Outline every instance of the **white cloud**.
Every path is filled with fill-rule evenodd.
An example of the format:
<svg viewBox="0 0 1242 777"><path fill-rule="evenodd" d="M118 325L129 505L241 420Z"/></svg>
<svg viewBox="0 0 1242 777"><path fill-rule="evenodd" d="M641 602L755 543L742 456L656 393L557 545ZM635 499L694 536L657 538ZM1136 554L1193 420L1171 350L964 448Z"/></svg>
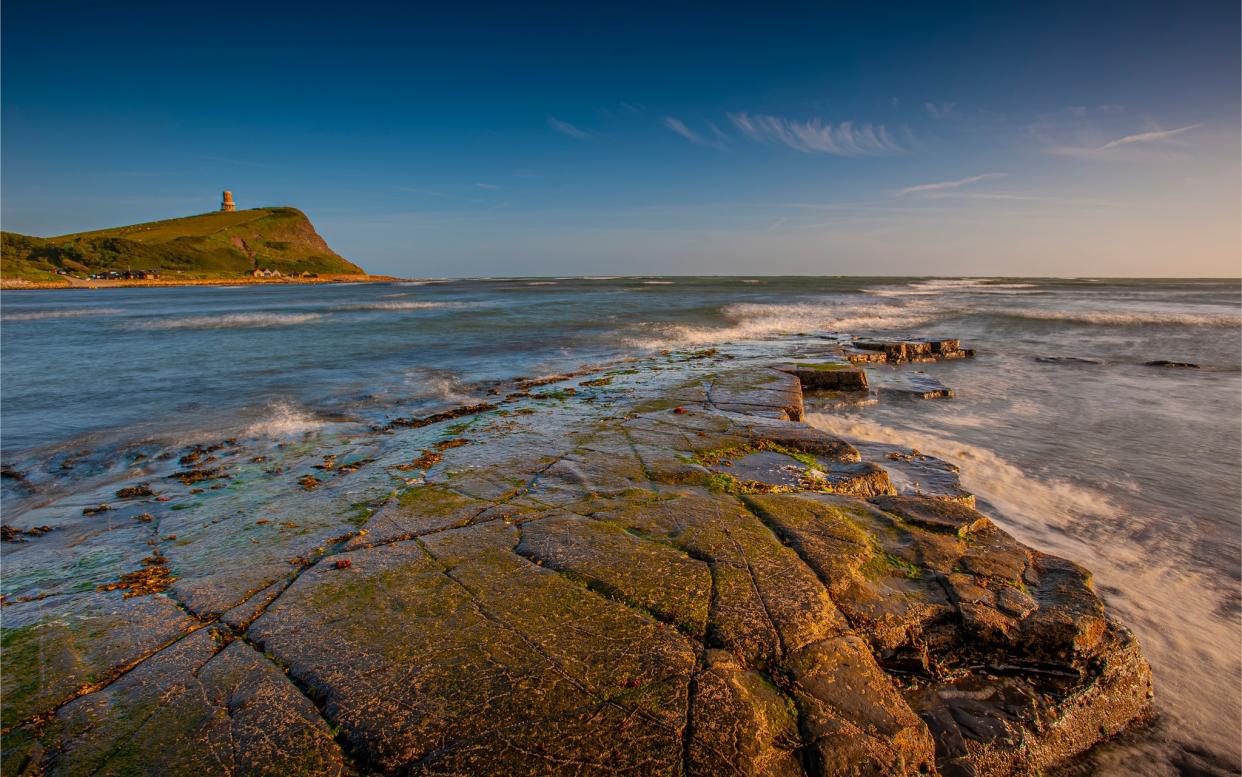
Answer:
<svg viewBox="0 0 1242 777"><path fill-rule="evenodd" d="M710 138L703 136L691 129L678 118L671 116L665 116L664 123L667 128L694 144L719 149L724 147L724 135L714 124L708 123L709 127L713 130L714 137Z"/></svg>
<svg viewBox="0 0 1242 777"><path fill-rule="evenodd" d="M547 123L549 127L555 131L576 139L585 139L589 137L588 133L569 123L560 120L549 114L547 117Z"/></svg>
<svg viewBox="0 0 1242 777"><path fill-rule="evenodd" d="M1096 155L1111 156L1110 152L1135 145L1162 144L1186 132L1197 129L1202 126L1200 123L1169 130L1155 130L1124 136L1095 147L1054 146L1048 149L1049 153L1064 156L1088 157Z"/></svg>
<svg viewBox="0 0 1242 777"><path fill-rule="evenodd" d="M1095 150L1102 151L1134 143L1158 142L1174 137L1190 130L1200 128L1200 123L1171 130L1152 131L1130 135L1111 141Z"/></svg>
<svg viewBox="0 0 1242 777"><path fill-rule="evenodd" d="M489 183L482 182L478 182L474 185L480 189L491 190L496 190L500 188L498 185Z"/></svg>
<svg viewBox="0 0 1242 777"><path fill-rule="evenodd" d="M953 102L946 102L938 104L929 102L924 104L928 113L932 118L941 119L953 118L959 115L956 110L957 103Z"/></svg>
<svg viewBox="0 0 1242 777"><path fill-rule="evenodd" d="M807 121L796 121L768 115L752 115L742 112L726 114L734 126L747 137L760 142L776 142L803 153L823 153L841 156L863 156L901 153L903 149L896 143L883 125L857 124L849 121L833 124L814 118Z"/></svg>
<svg viewBox="0 0 1242 777"><path fill-rule="evenodd" d="M950 189L954 189L976 183L981 181L1005 176L1005 173L987 173L960 179L912 186L901 189L897 194L900 196L938 192Z"/></svg>

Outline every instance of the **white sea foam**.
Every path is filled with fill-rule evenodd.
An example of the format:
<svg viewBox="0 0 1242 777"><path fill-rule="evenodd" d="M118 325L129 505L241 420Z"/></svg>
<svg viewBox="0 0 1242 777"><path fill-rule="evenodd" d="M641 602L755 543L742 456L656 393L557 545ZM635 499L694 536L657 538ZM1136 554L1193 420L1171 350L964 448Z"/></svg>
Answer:
<svg viewBox="0 0 1242 777"><path fill-rule="evenodd" d="M878 304L855 305L792 303L784 304L735 303L722 308L722 314L733 323L726 326L713 327L660 323L643 325L641 333L626 340L635 347L655 349L758 339L802 332L833 330L885 330L915 326L928 321L928 313L910 307Z"/></svg>
<svg viewBox="0 0 1242 777"><path fill-rule="evenodd" d="M531 286L539 286L558 285L556 281L532 281L525 284Z"/></svg>
<svg viewBox="0 0 1242 777"><path fill-rule="evenodd" d="M426 368L416 368L406 372L405 383L412 388L416 396L421 399L427 399L455 404L468 404L479 400L463 385L459 378L451 372Z"/></svg>
<svg viewBox="0 0 1242 777"><path fill-rule="evenodd" d="M1090 568L1122 621L1137 631L1154 668L1162 713L1175 721L1178 728L1194 732L1195 741L1220 752L1237 753L1239 661L1236 620L1219 616L1220 593L1191 566L1161 557L1158 549L1132 539L1134 516L1126 515L1117 503L1102 492L1053 478L1033 477L990 449L959 441L916 424L898 429L855 416L809 413L807 423L844 438L904 445L961 466L962 486L995 508L991 513L1006 529L1031 546L1079 561ZM1168 618L1175 617L1184 625L1169 629ZM1092 539L1093 530L1104 530L1106 539Z"/></svg>
<svg viewBox="0 0 1242 777"><path fill-rule="evenodd" d="M676 282L671 281L657 280L650 280L641 282L645 285L672 285Z"/></svg>
<svg viewBox="0 0 1242 777"><path fill-rule="evenodd" d="M290 403L281 401L272 403L264 417L247 427L244 433L245 437L281 438L294 436L318 430L324 426L326 422L317 418L309 412Z"/></svg>
<svg viewBox="0 0 1242 777"><path fill-rule="evenodd" d="M314 322L324 318L321 313L230 313L232 314L194 316L133 322L129 328L143 330L210 329L243 328L265 328L293 326Z"/></svg>
<svg viewBox="0 0 1242 777"><path fill-rule="evenodd" d="M124 312L121 308L86 308L84 309L43 310L4 313L0 320L7 321L27 321L72 318L116 314Z"/></svg>
<svg viewBox="0 0 1242 777"><path fill-rule="evenodd" d="M1028 294L1040 294L1045 293L1034 283L998 283L975 279L935 279L896 286L885 286L863 289L864 293L884 297L937 296L950 294L1021 295Z"/></svg>
<svg viewBox="0 0 1242 777"><path fill-rule="evenodd" d="M1049 310L1008 308L999 310L983 311L996 315L1027 320L1060 321L1079 324L1114 326L1173 325L1219 327L1242 327L1242 316L1236 313L1219 313L1161 312L1155 311L1141 312Z"/></svg>
<svg viewBox="0 0 1242 777"><path fill-rule="evenodd" d="M438 301L392 301L390 302L380 302L360 303L340 306L336 309L344 311L389 311L412 310L423 310L468 307L474 303Z"/></svg>

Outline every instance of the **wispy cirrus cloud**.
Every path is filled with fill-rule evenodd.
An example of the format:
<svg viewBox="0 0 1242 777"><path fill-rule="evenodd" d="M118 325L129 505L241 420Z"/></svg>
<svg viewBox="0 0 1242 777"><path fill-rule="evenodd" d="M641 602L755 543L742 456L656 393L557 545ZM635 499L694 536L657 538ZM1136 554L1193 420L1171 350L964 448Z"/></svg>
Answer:
<svg viewBox="0 0 1242 777"><path fill-rule="evenodd" d="M712 132L712 137L707 137L691 129L681 120L672 116L665 116L664 123L668 129L694 144L723 150L725 142L725 134L709 121L708 125Z"/></svg>
<svg viewBox="0 0 1242 777"><path fill-rule="evenodd" d="M804 153L823 153L841 156L879 156L901 153L905 150L895 141L884 125L858 124L848 121L832 124L816 118L805 121L792 120L769 115L757 115L741 112L726 114L734 126L745 136L759 142L775 142Z"/></svg>
<svg viewBox="0 0 1242 777"><path fill-rule="evenodd" d="M1170 130L1152 131L1130 135L1111 141L1095 150L1103 151L1134 143L1143 143L1164 141L1188 131L1199 128L1202 124L1196 124Z"/></svg>
<svg viewBox="0 0 1242 777"><path fill-rule="evenodd" d="M905 196L915 194L924 194L955 189L982 181L1006 176L1006 173L986 173L961 179L910 186L897 191L897 196Z"/></svg>
<svg viewBox="0 0 1242 777"><path fill-rule="evenodd" d="M958 103L950 102L937 103L927 102L925 108L930 116L935 119L942 119L955 118L959 115L956 109Z"/></svg>
<svg viewBox="0 0 1242 777"><path fill-rule="evenodd" d="M1119 149L1126 149L1132 146L1161 145L1169 145L1167 142L1187 132L1200 128L1202 124L1194 124L1168 130L1154 130L1124 136L1097 146L1053 146L1046 150L1050 153L1063 156L1085 157L1098 156L1109 156L1113 152Z"/></svg>
<svg viewBox="0 0 1242 777"><path fill-rule="evenodd" d="M587 139L590 135L571 123L560 120L550 114L546 118L549 128L555 131L575 139Z"/></svg>
<svg viewBox="0 0 1242 777"><path fill-rule="evenodd" d="M500 188L499 185L483 182L478 182L474 184L478 188L486 190L497 190Z"/></svg>

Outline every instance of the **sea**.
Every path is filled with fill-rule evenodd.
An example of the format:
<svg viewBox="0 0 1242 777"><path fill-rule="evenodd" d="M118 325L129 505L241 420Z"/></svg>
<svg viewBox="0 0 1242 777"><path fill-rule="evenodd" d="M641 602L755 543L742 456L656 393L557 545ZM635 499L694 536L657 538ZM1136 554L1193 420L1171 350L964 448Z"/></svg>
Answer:
<svg viewBox="0 0 1242 777"><path fill-rule="evenodd" d="M1136 632L1154 669L1157 717L1155 723L1097 749L1071 771L1076 774L1239 774L1242 715L1242 287L1238 280L988 279L770 277L580 277L440 280L356 284L11 291L0 293L0 450L6 466L72 491L78 471L54 463L134 445L173 446L225 436L303 439L341 420L410 414L467 401L481 382L551 374L667 350L717 348L754 360L794 352L830 334L955 337L977 352L976 358L914 366L956 390L953 399L887 402L809 414L807 422L850 440L899 443L959 465L963 484L1004 528L1035 548L1069 557L1094 571L1097 589L1117 616ZM6 492L0 508L9 520L34 506ZM1195 364L1197 368L1149 366L1155 360Z"/></svg>

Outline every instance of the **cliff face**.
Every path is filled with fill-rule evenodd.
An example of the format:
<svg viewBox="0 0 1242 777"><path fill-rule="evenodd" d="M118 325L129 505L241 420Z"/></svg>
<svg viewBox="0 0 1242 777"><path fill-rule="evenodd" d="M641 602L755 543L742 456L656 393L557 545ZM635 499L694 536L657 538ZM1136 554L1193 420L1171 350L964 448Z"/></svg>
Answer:
<svg viewBox="0 0 1242 777"><path fill-rule="evenodd" d="M36 281L56 280L58 269L82 276L104 271L132 269L157 270L169 277L191 279L245 276L255 268L274 269L285 275L306 272L318 274L365 274L364 270L336 254L316 231L306 215L294 208L278 207L222 212L49 238L32 237L8 232L1 233L0 277Z"/></svg>

